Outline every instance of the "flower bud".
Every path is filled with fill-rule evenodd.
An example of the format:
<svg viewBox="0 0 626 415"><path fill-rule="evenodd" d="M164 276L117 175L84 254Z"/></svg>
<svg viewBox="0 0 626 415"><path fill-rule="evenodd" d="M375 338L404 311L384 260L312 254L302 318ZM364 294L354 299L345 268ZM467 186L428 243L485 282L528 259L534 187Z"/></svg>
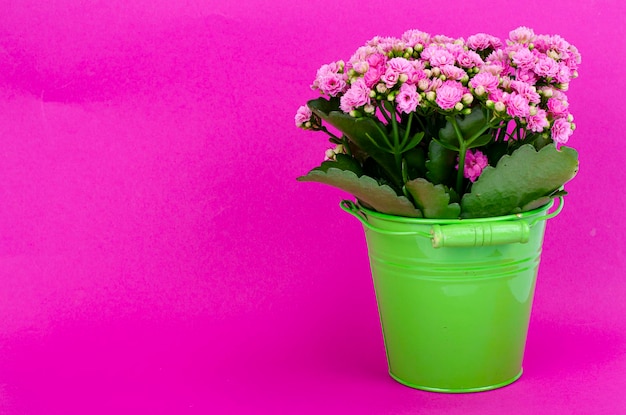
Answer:
<svg viewBox="0 0 626 415"><path fill-rule="evenodd" d="M464 105L468 106L472 103L474 98L472 94L468 93L467 93L465 94L464 94L461 101Z"/></svg>
<svg viewBox="0 0 626 415"><path fill-rule="evenodd" d="M474 92L476 96L481 97L485 95L486 94L486 90L485 90L484 86L480 85L478 87L474 89Z"/></svg>
<svg viewBox="0 0 626 415"><path fill-rule="evenodd" d="M492 111L495 107L495 105L494 101L490 100L487 100L485 103L485 104L488 109L492 109Z"/></svg>
<svg viewBox="0 0 626 415"><path fill-rule="evenodd" d="M376 85L376 91L381 94L383 94L387 92L388 90L387 86L383 83L381 82Z"/></svg>
<svg viewBox="0 0 626 415"><path fill-rule="evenodd" d="M374 105L370 104L368 104L364 106L364 109L365 113L370 114L374 114L376 109Z"/></svg>
<svg viewBox="0 0 626 415"><path fill-rule="evenodd" d="M439 77L441 74L441 72L439 68L438 67L434 67L431 71L433 77Z"/></svg>
<svg viewBox="0 0 626 415"><path fill-rule="evenodd" d="M398 79L400 83L405 83L408 79L408 75L404 73L400 74Z"/></svg>
<svg viewBox="0 0 626 415"><path fill-rule="evenodd" d="M454 109L458 111L464 110L462 109L464 108L463 103L459 102L455 104Z"/></svg>
<svg viewBox="0 0 626 415"><path fill-rule="evenodd" d="M502 102L497 102L496 104L495 102L494 108L496 112L504 112L506 109L506 107L504 103Z"/></svg>
<svg viewBox="0 0 626 415"><path fill-rule="evenodd" d="M425 91L428 89L429 85L429 81L426 79L422 79L420 80L419 80L417 85L420 90Z"/></svg>
<svg viewBox="0 0 626 415"><path fill-rule="evenodd" d="M426 99L429 101L434 101L436 98L436 93L434 91L430 91L426 93Z"/></svg>
<svg viewBox="0 0 626 415"><path fill-rule="evenodd" d="M335 153L333 149L327 149L325 152L325 159L328 160L335 160L336 158L336 157Z"/></svg>

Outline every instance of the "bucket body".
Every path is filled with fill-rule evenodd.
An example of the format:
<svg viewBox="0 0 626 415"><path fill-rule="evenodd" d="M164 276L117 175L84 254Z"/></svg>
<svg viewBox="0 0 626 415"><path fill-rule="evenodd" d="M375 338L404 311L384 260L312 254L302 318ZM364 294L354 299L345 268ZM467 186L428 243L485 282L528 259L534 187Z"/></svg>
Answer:
<svg viewBox="0 0 626 415"><path fill-rule="evenodd" d="M492 218L453 220L412 219L377 213L351 204L353 214L363 221L390 374L398 382L414 388L432 391L455 393L484 391L509 385L522 375L522 363L542 243L549 206L521 214Z"/></svg>

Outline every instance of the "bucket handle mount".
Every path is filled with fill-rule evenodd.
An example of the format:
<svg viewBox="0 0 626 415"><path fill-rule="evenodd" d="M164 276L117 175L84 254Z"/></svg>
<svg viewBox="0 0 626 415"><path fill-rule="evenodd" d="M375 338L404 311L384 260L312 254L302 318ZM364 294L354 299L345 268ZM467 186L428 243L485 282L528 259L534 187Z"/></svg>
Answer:
<svg viewBox="0 0 626 415"><path fill-rule="evenodd" d="M431 239L434 248L449 247L468 247L489 246L516 243L527 243L530 236L530 229L542 220L547 220L556 216L560 213L563 207L563 198L559 195L559 206L552 212L534 219L530 223L525 220L517 220L521 215L510 215L510 219L497 222L475 222L455 224L433 224L429 232L415 230L407 231L385 230L372 225L367 219L367 215L353 201L343 200L340 204L341 208L355 217L368 229L381 234L401 236L419 236Z"/></svg>

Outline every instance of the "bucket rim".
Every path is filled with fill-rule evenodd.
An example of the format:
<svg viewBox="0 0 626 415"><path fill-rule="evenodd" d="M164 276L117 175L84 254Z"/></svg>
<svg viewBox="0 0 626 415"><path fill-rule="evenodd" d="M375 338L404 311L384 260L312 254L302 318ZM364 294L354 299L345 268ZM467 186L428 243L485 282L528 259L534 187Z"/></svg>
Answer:
<svg viewBox="0 0 626 415"><path fill-rule="evenodd" d="M355 202L354 207L368 217L400 223L431 225L437 224L442 225L482 223L523 220L526 219L535 219L540 220L544 218L533 218L544 213L554 206L555 200L553 199L545 205L529 211L512 214L499 216L478 218L458 219L428 218L415 218L395 215L378 212L367 208ZM554 215L562 208L562 198L559 198L560 204L558 210ZM552 214L545 217L546 220L554 216Z"/></svg>

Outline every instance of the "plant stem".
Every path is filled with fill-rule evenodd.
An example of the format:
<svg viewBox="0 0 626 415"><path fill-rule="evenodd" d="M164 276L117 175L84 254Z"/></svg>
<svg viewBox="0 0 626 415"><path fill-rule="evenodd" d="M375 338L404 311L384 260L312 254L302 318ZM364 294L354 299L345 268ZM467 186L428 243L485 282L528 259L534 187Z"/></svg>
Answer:
<svg viewBox="0 0 626 415"><path fill-rule="evenodd" d="M391 118L393 141L393 152L396 164L396 167L401 174L402 172L402 158L399 133L398 124L395 108L391 107Z"/></svg>
<svg viewBox="0 0 626 415"><path fill-rule="evenodd" d="M463 194L462 192L463 188L464 174L464 168L467 150L465 146L465 143L461 142L459 147L459 161L457 174L456 187L457 193L461 198Z"/></svg>
<svg viewBox="0 0 626 415"><path fill-rule="evenodd" d="M338 137L332 133L324 126L323 126L319 129L329 135L332 138L330 139L334 139L337 141L332 141L336 144L339 144L343 142L341 138Z"/></svg>

